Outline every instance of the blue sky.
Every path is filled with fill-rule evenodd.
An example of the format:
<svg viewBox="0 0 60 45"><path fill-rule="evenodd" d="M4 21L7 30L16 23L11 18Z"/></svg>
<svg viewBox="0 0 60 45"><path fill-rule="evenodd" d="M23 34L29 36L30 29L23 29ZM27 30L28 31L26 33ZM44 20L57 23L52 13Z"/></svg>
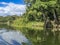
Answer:
<svg viewBox="0 0 60 45"><path fill-rule="evenodd" d="M24 4L24 0L0 0L0 2L5 2L9 3L10 2L18 4Z"/></svg>
<svg viewBox="0 0 60 45"><path fill-rule="evenodd" d="M11 15L23 15L21 14L25 13L26 9L26 4L25 6L24 0L0 0L0 16L4 16Z"/></svg>

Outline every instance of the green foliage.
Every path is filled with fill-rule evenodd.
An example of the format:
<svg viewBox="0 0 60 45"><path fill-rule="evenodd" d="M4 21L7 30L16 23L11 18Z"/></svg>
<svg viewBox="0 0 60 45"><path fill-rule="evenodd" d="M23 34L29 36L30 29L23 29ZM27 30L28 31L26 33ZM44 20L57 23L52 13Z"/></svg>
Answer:
<svg viewBox="0 0 60 45"><path fill-rule="evenodd" d="M26 13L27 13L27 16L29 15L32 15L31 17L27 17L27 20L28 18L32 18L32 16L33 16L33 18L35 18L35 21L36 21L36 18L37 20L43 20L41 18L44 18L41 16L45 12L46 13L47 12L47 14L44 14L47 15L47 16L50 15L50 13L52 13L52 15L48 17L52 17L52 16L54 13L53 13L52 9L56 9L58 13L58 11L60 12L59 10L60 10L59 8L60 8L59 4L60 5L59 3L59 0L27 0L25 2L28 2L26 4L27 5L27 12ZM30 6L28 6L29 4ZM57 10L58 8L59 10ZM49 12L51 12L49 13ZM40 17L42 17L40 18Z"/></svg>
<svg viewBox="0 0 60 45"><path fill-rule="evenodd" d="M52 20L53 20L54 16L53 18L54 13L53 10L56 9L58 16L60 14L59 11L60 13L60 8L58 0L25 0L27 6L26 13L14 21L13 20L15 26L16 25L23 25L32 21L33 22L34 21L38 22L43 21L43 14L47 16ZM12 18L11 18L12 20L14 19Z"/></svg>
<svg viewBox="0 0 60 45"><path fill-rule="evenodd" d="M25 14L21 16L17 19L14 21L13 22L14 24L12 25L17 25L18 26L23 25L24 26L25 24L25 27L27 23L31 24L28 22L33 22L34 21L39 22L43 21L43 14L47 16L45 17L49 17L52 21L54 19L53 14L54 16L54 11L52 10L56 9L58 15L60 15L60 6L58 5L60 5L58 1L59 0L25 0L27 6L26 13ZM15 20L13 18L10 19Z"/></svg>

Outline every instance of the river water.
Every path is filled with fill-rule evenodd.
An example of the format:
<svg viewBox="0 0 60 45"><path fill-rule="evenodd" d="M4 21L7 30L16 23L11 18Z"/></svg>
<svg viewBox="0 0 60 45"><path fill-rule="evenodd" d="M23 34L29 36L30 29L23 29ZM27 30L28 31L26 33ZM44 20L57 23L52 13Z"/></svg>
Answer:
<svg viewBox="0 0 60 45"><path fill-rule="evenodd" d="M36 30L25 28L15 28L5 25L0 25L0 45L60 45L60 32L59 31L53 32L55 33L50 32L50 31L45 34L44 31L45 30ZM46 34L49 33L48 35Z"/></svg>
<svg viewBox="0 0 60 45"><path fill-rule="evenodd" d="M0 45L31 45L30 41L28 40L24 34L20 31L15 30L8 26L4 25L0 25Z"/></svg>

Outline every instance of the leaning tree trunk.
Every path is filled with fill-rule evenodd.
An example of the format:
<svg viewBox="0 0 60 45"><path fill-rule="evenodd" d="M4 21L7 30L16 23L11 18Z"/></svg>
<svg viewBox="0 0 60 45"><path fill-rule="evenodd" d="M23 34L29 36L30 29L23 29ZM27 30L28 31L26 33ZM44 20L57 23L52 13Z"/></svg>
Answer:
<svg viewBox="0 0 60 45"><path fill-rule="evenodd" d="M59 23L58 19L57 15L58 17L56 10L57 9L53 9L53 13L55 22L57 24L56 28L58 32L59 31L59 27L58 29Z"/></svg>

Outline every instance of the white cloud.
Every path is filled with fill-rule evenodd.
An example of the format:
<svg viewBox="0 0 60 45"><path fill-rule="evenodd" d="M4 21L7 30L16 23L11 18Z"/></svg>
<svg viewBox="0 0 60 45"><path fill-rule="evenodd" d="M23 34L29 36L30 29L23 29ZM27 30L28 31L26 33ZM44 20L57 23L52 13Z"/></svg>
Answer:
<svg viewBox="0 0 60 45"><path fill-rule="evenodd" d="M4 7L0 7L0 15L6 15L4 16L9 15L20 15L24 13L25 13L26 9L26 5L15 4L10 2L11 3L1 2L0 3L1 4L7 5Z"/></svg>
<svg viewBox="0 0 60 45"><path fill-rule="evenodd" d="M5 4L5 5L9 3L4 2L0 2L0 4Z"/></svg>

